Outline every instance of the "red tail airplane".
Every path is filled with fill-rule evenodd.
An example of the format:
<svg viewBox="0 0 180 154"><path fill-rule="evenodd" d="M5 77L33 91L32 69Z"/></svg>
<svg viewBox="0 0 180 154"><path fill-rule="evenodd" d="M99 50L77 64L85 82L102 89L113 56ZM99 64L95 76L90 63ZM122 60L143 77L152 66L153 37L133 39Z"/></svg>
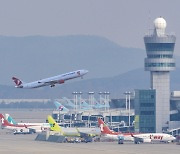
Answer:
<svg viewBox="0 0 180 154"><path fill-rule="evenodd" d="M14 134L29 134L35 132L33 133L38 132L42 132L42 126L34 124L26 124L28 125L24 124L14 124L10 123L4 118L3 114L0 113L0 116L2 127L3 128L13 131Z"/></svg>
<svg viewBox="0 0 180 154"><path fill-rule="evenodd" d="M126 133L116 132L112 130L109 129L109 128L104 122L101 118L98 118L98 123L101 131L101 135L106 138L108 139L117 140L118 140L118 136L124 136L124 140L128 140L133 141L132 133Z"/></svg>

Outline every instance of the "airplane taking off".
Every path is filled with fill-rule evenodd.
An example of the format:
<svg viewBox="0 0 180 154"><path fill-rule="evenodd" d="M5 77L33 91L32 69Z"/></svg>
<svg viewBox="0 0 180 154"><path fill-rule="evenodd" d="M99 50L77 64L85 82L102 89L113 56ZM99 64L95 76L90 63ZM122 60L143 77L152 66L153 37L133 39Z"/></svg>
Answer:
<svg viewBox="0 0 180 154"><path fill-rule="evenodd" d="M82 78L84 75L88 73L88 71L86 70L79 70L75 71L59 75L48 78L43 79L32 82L26 83L15 77L12 77L12 80L15 82L16 86L14 87L19 88L25 88L29 89L33 88L37 88L41 87L46 86L54 87L56 83L57 84L62 84L67 80L68 80L80 77Z"/></svg>

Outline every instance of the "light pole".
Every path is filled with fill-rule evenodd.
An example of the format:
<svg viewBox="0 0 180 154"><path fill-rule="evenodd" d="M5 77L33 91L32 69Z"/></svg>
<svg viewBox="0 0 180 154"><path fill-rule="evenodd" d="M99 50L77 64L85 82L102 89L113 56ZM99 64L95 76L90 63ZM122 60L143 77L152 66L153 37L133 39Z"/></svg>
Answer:
<svg viewBox="0 0 180 154"><path fill-rule="evenodd" d="M76 92L71 93L73 94L74 106L74 110L75 112L75 107L76 99L75 94L76 96Z"/></svg>
<svg viewBox="0 0 180 154"><path fill-rule="evenodd" d="M76 92L76 108L75 112L77 112L78 99L78 92Z"/></svg>
<svg viewBox="0 0 180 154"><path fill-rule="evenodd" d="M79 96L80 106L80 111L81 109L82 98L81 95L82 97L82 92L79 92Z"/></svg>
<svg viewBox="0 0 180 154"><path fill-rule="evenodd" d="M105 102L105 112L107 109L107 105L109 102L109 98L110 92L104 92Z"/></svg>
<svg viewBox="0 0 180 154"><path fill-rule="evenodd" d="M99 97L100 101L100 104L102 104L102 92L99 92L100 99Z"/></svg>
<svg viewBox="0 0 180 154"><path fill-rule="evenodd" d="M127 106L128 106L128 125L130 128L130 97L132 93L130 92L126 92L124 93L126 97L126 109L127 111ZM128 104L128 105L127 105L127 104Z"/></svg>
<svg viewBox="0 0 180 154"><path fill-rule="evenodd" d="M89 100L91 107L93 107L94 99L94 92L90 92L88 93L89 95Z"/></svg>
<svg viewBox="0 0 180 154"><path fill-rule="evenodd" d="M128 104L129 108L129 129L130 127L130 96L131 92L129 92L129 106Z"/></svg>
<svg viewBox="0 0 180 154"><path fill-rule="evenodd" d="M76 115L77 105L77 92L74 92L72 93L74 97L74 112L75 114L73 115ZM72 112L70 115L70 126L71 128L72 118Z"/></svg>
<svg viewBox="0 0 180 154"><path fill-rule="evenodd" d="M109 104L110 98L109 99L110 95L110 92L107 92L107 98L106 107L108 110L109 112L109 106L108 108Z"/></svg>
<svg viewBox="0 0 180 154"><path fill-rule="evenodd" d="M104 109L106 112L106 106L107 96L105 91L104 93L104 103L105 107Z"/></svg>
<svg viewBox="0 0 180 154"><path fill-rule="evenodd" d="M74 92L72 93L74 96L74 110L76 114L77 111L77 96L78 92Z"/></svg>
<svg viewBox="0 0 180 154"><path fill-rule="evenodd" d="M128 92L123 93L125 94L126 99L125 104L126 102L126 111L127 109L127 98Z"/></svg>

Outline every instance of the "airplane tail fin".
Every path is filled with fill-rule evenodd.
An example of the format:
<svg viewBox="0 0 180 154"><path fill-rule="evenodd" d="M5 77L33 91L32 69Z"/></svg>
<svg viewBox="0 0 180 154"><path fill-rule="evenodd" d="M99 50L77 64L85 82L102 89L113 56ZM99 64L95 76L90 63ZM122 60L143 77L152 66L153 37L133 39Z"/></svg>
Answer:
<svg viewBox="0 0 180 154"><path fill-rule="evenodd" d="M79 99L79 101L81 104L82 109L85 110L92 110L92 108L85 100L81 99L81 102Z"/></svg>
<svg viewBox="0 0 180 154"><path fill-rule="evenodd" d="M11 124L5 119L4 115L0 113L0 116L2 127L10 126Z"/></svg>
<svg viewBox="0 0 180 154"><path fill-rule="evenodd" d="M51 115L48 115L48 118L47 118L50 125L50 130L60 132L63 136L64 132L62 130L62 129L56 122Z"/></svg>
<svg viewBox="0 0 180 154"><path fill-rule="evenodd" d="M79 129L76 127L75 127L77 132L80 133Z"/></svg>
<svg viewBox="0 0 180 154"><path fill-rule="evenodd" d="M10 123L16 125L17 124L13 118L8 114L5 114L5 119Z"/></svg>
<svg viewBox="0 0 180 154"><path fill-rule="evenodd" d="M101 118L98 118L98 124L100 128L101 132L101 133L106 134L112 133L111 132L111 130L109 128L104 122Z"/></svg>
<svg viewBox="0 0 180 154"><path fill-rule="evenodd" d="M134 137L133 133L129 134L132 136L130 137Z"/></svg>
<svg viewBox="0 0 180 154"><path fill-rule="evenodd" d="M54 101L54 103L56 107L57 110L62 111L69 111L69 109L64 106L59 102L58 101Z"/></svg>
<svg viewBox="0 0 180 154"><path fill-rule="evenodd" d="M75 108L75 106L73 102L67 98L66 97L62 97L63 101L65 101L67 106L68 106L73 109Z"/></svg>
<svg viewBox="0 0 180 154"><path fill-rule="evenodd" d="M19 79L15 77L12 77L12 80L15 82L16 86L16 87L20 87L23 83L24 82Z"/></svg>

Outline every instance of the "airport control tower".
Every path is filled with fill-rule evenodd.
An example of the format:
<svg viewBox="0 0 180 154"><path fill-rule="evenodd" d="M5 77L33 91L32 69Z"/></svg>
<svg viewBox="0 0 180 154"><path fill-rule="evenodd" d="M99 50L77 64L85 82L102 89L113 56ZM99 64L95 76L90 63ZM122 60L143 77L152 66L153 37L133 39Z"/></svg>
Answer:
<svg viewBox="0 0 180 154"><path fill-rule="evenodd" d="M146 71L150 71L151 81L151 88L156 90L156 96L155 115L156 123L155 121L156 127L156 132L161 132L168 129L168 125L170 120L170 71L174 70L175 68L175 61L173 57L174 48L176 39L177 38L173 35L168 35L165 33L166 25L167 25L165 19L161 17L154 19L154 29L152 33L152 34L145 35L144 40L145 46L146 48L147 58L145 58L145 69Z"/></svg>

